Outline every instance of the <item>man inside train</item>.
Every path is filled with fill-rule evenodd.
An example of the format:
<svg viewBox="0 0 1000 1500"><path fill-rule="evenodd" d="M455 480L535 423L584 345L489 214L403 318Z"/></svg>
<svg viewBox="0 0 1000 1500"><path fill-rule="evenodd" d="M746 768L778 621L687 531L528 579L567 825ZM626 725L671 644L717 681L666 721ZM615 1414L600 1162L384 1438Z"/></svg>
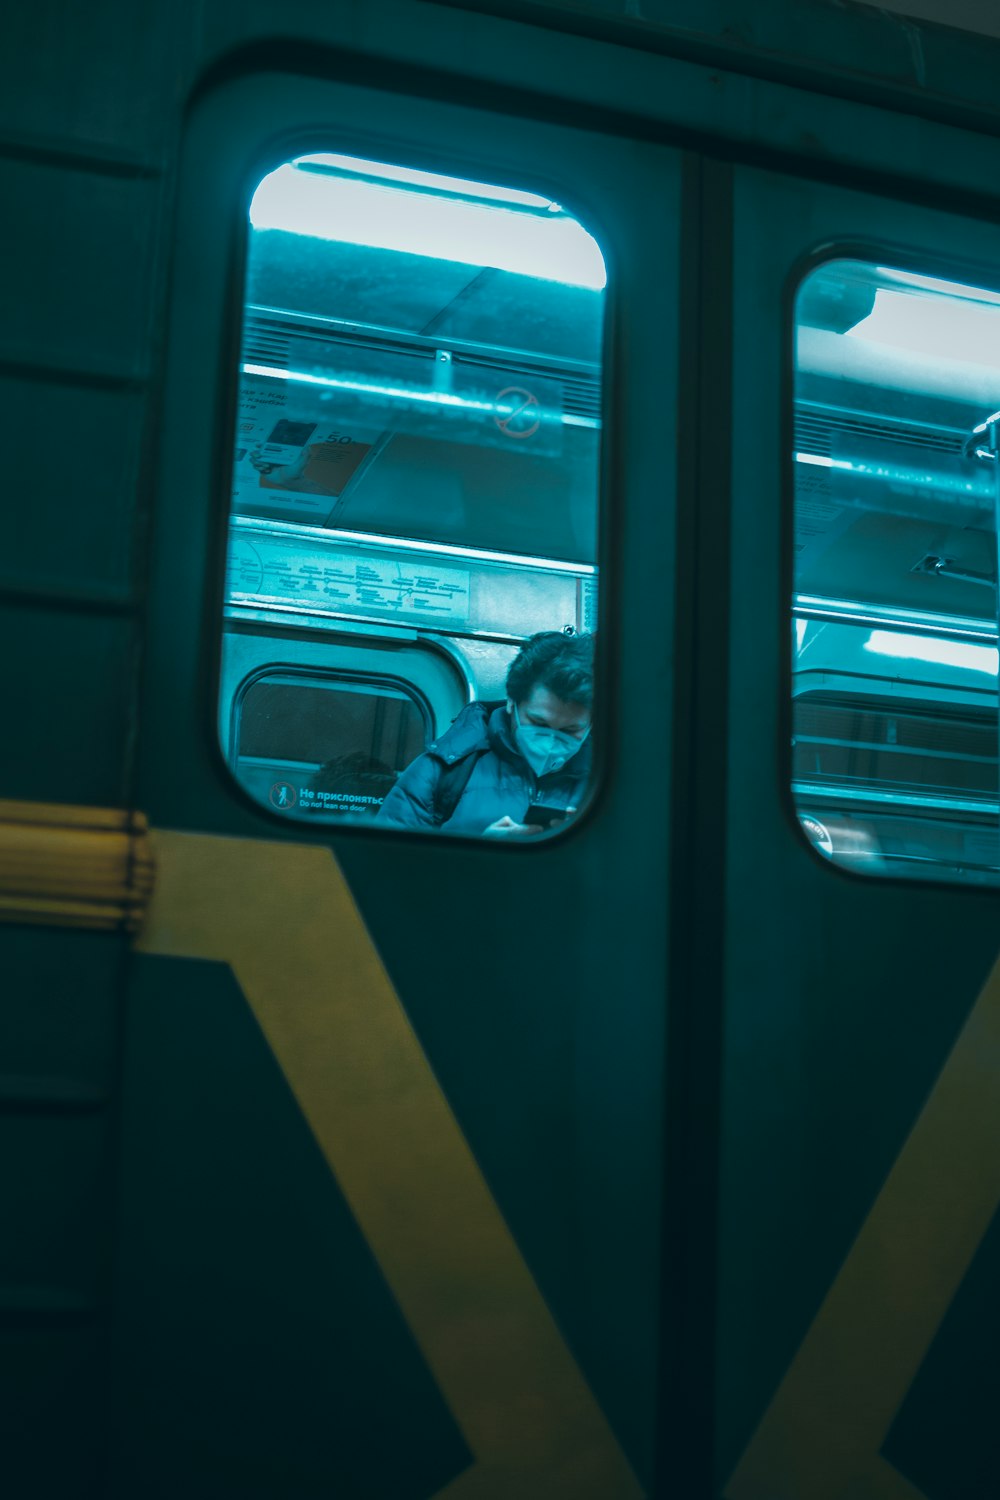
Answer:
<svg viewBox="0 0 1000 1500"><path fill-rule="evenodd" d="M509 839L533 838L570 817L579 805L590 776L594 637L549 631L533 635L518 652L506 675L506 700L498 703L473 702L460 713L451 726L403 771L378 812L377 823L403 828L423 828Z"/></svg>

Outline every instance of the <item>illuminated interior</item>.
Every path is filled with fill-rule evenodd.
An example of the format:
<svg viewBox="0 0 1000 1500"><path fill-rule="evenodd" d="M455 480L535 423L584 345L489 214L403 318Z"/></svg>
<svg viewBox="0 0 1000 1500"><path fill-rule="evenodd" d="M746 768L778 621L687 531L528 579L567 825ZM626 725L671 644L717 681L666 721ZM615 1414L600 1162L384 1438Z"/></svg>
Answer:
<svg viewBox="0 0 1000 1500"><path fill-rule="evenodd" d="M997 481L990 419L1000 404L1000 293L885 266L842 260L819 267L802 284L797 299L794 449L795 519L792 788L803 830L820 854L854 870L876 875L995 883L1000 872L1000 800L998 796Z"/></svg>

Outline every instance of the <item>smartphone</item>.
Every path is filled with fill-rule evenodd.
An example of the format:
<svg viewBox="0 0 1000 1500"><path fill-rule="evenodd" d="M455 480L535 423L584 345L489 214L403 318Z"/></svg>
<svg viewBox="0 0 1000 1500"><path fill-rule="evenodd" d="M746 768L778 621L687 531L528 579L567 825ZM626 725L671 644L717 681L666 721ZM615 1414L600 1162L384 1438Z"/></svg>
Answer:
<svg viewBox="0 0 1000 1500"><path fill-rule="evenodd" d="M572 812L564 807L556 807L540 803L529 805L523 820L525 824L539 826L544 829L548 829L572 816Z"/></svg>

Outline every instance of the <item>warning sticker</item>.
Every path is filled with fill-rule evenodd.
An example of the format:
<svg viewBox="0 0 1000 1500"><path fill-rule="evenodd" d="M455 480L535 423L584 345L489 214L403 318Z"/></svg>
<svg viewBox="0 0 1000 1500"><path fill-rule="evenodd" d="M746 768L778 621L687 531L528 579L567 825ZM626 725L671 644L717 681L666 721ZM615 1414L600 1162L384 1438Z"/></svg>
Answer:
<svg viewBox="0 0 1000 1500"><path fill-rule="evenodd" d="M850 507L842 504L833 498L829 470L797 461L795 468L795 563L797 574L809 567L838 539L849 529L855 514Z"/></svg>
<svg viewBox="0 0 1000 1500"><path fill-rule="evenodd" d="M290 389L286 382L244 380L241 386L237 425L237 444L234 456L233 507L236 512L269 515L297 521L322 521L329 515L336 501L371 450L375 435L336 422L332 414L322 421L310 420L289 408Z"/></svg>

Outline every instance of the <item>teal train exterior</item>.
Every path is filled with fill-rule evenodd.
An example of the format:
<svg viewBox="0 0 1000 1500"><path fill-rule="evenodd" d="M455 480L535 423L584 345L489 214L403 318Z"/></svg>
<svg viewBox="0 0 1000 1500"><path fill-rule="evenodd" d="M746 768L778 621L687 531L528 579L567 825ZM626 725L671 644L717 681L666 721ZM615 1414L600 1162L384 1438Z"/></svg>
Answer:
<svg viewBox="0 0 1000 1500"><path fill-rule="evenodd" d="M834 0L676 4L509 0L186 0L72 9L42 0L6 16L0 96L5 272L0 288L0 406L6 417L0 604L6 670L0 818L0 1192L0 1481L8 1500L859 1500L965 1500L997 1493L1000 995L995 446L991 311L1000 300L1000 43ZM254 293L249 202L267 173L329 156L432 175L441 200L519 191L524 211L581 224L601 248L608 286L585 339L582 282L537 308L519 271L448 281L422 321L345 311L349 299L404 297L383 262L330 283L322 307L293 300L319 270ZM377 787L471 699L497 700L519 643L540 628L598 634L592 791L574 823L538 840L463 839L376 826ZM240 447L241 402L286 385L297 360L300 379L398 405L343 458L288 417ZM336 685L310 723L340 723L368 684L386 751L348 790L316 792L322 754L289 749L281 704ZM981 354L919 344L925 303L986 330ZM425 464L420 412L432 395L483 413L483 444L459 415ZM863 362L902 286L910 343ZM421 592L393 619L386 601L409 566ZM314 607L302 595L322 568L339 603ZM426 388L388 379L428 354Z"/></svg>

